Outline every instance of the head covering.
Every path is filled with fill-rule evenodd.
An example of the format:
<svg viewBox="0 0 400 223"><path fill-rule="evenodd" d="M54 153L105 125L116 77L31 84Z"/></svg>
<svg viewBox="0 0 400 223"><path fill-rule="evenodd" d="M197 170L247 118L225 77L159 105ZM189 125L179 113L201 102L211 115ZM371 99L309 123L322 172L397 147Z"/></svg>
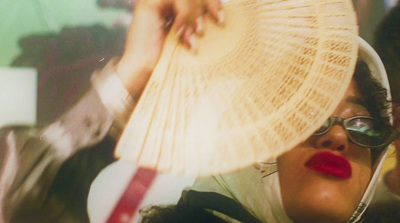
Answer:
<svg viewBox="0 0 400 223"><path fill-rule="evenodd" d="M257 167L253 166L245 169L222 175L215 176L210 178L204 178L196 180L191 190L207 192L216 192L232 199L241 204L252 214L263 222L274 223L288 223L292 222L286 213L283 207L280 189L278 169L276 160L271 162L262 163ZM388 90L387 100L391 99L388 81L384 67L379 57L369 44L362 39L358 37L359 47L359 58L367 63L372 75L380 82L382 86ZM369 184L357 208L349 222L358 222L371 200L375 190L381 169L387 154L387 148L384 149L373 168L373 174Z"/></svg>
<svg viewBox="0 0 400 223"><path fill-rule="evenodd" d="M239 203L255 217L263 222L274 223L290 223L292 222L284 210L281 195L279 181L279 177L276 160L261 164L258 168L254 166L230 173L209 178L202 178L196 180L191 190L206 192L216 192L232 199ZM223 219L225 217L220 215ZM219 215L219 213L214 214Z"/></svg>

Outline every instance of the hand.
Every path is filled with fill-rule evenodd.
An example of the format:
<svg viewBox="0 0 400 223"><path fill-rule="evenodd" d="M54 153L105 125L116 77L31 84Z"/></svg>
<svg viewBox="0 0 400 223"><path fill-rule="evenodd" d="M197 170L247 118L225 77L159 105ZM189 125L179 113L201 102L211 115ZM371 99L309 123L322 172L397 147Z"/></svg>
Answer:
<svg viewBox="0 0 400 223"><path fill-rule="evenodd" d="M135 7L133 19L129 29L124 53L116 68L116 72L120 77L125 86L135 100L139 98L153 71L159 59L166 37L169 32L174 32L177 37L191 50L196 51L197 44L196 37L203 34L203 22L206 12L217 23L222 24L224 19L223 15L222 6L219 0L139 0Z"/></svg>

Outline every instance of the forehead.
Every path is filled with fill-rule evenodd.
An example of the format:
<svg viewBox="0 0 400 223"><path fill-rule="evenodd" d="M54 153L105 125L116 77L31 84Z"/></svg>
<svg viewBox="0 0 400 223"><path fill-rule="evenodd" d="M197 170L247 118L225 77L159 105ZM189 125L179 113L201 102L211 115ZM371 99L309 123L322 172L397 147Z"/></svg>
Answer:
<svg viewBox="0 0 400 223"><path fill-rule="evenodd" d="M345 116L363 115L367 115L368 111L366 103L359 89L356 81L352 80L345 94L340 103L335 111L336 115L340 116L339 115L344 112L349 113L349 114Z"/></svg>
<svg viewBox="0 0 400 223"><path fill-rule="evenodd" d="M343 99L356 97L357 98L363 99L363 97L359 89L357 82L353 79L351 80L353 81L351 81L349 86L345 94Z"/></svg>

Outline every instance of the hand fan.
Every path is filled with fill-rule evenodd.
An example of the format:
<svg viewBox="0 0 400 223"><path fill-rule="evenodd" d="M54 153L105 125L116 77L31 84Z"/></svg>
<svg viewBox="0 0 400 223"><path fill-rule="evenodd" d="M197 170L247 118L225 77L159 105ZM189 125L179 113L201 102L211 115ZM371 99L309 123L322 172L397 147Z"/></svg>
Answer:
<svg viewBox="0 0 400 223"><path fill-rule="evenodd" d="M205 34L199 41L199 50L196 55L179 44L175 36L169 36L159 62L150 79L117 145L116 156L136 163L142 166L164 171L186 174L197 174L203 176L231 171L279 156L307 138L321 125L333 111L344 94L351 79L357 57L357 31L356 16L350 0L233 0L223 4L227 22L222 29L210 21L206 21Z"/></svg>

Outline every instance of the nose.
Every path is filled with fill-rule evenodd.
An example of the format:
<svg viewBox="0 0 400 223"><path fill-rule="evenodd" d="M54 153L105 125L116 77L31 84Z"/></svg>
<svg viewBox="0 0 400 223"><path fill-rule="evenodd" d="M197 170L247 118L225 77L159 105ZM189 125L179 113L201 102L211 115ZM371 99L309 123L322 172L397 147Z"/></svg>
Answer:
<svg viewBox="0 0 400 223"><path fill-rule="evenodd" d="M315 147L322 149L327 149L339 151L343 153L347 152L349 148L349 144L348 139L346 132L341 125L334 125L329 131L324 134L320 136L314 136L318 138L314 141L315 145Z"/></svg>

